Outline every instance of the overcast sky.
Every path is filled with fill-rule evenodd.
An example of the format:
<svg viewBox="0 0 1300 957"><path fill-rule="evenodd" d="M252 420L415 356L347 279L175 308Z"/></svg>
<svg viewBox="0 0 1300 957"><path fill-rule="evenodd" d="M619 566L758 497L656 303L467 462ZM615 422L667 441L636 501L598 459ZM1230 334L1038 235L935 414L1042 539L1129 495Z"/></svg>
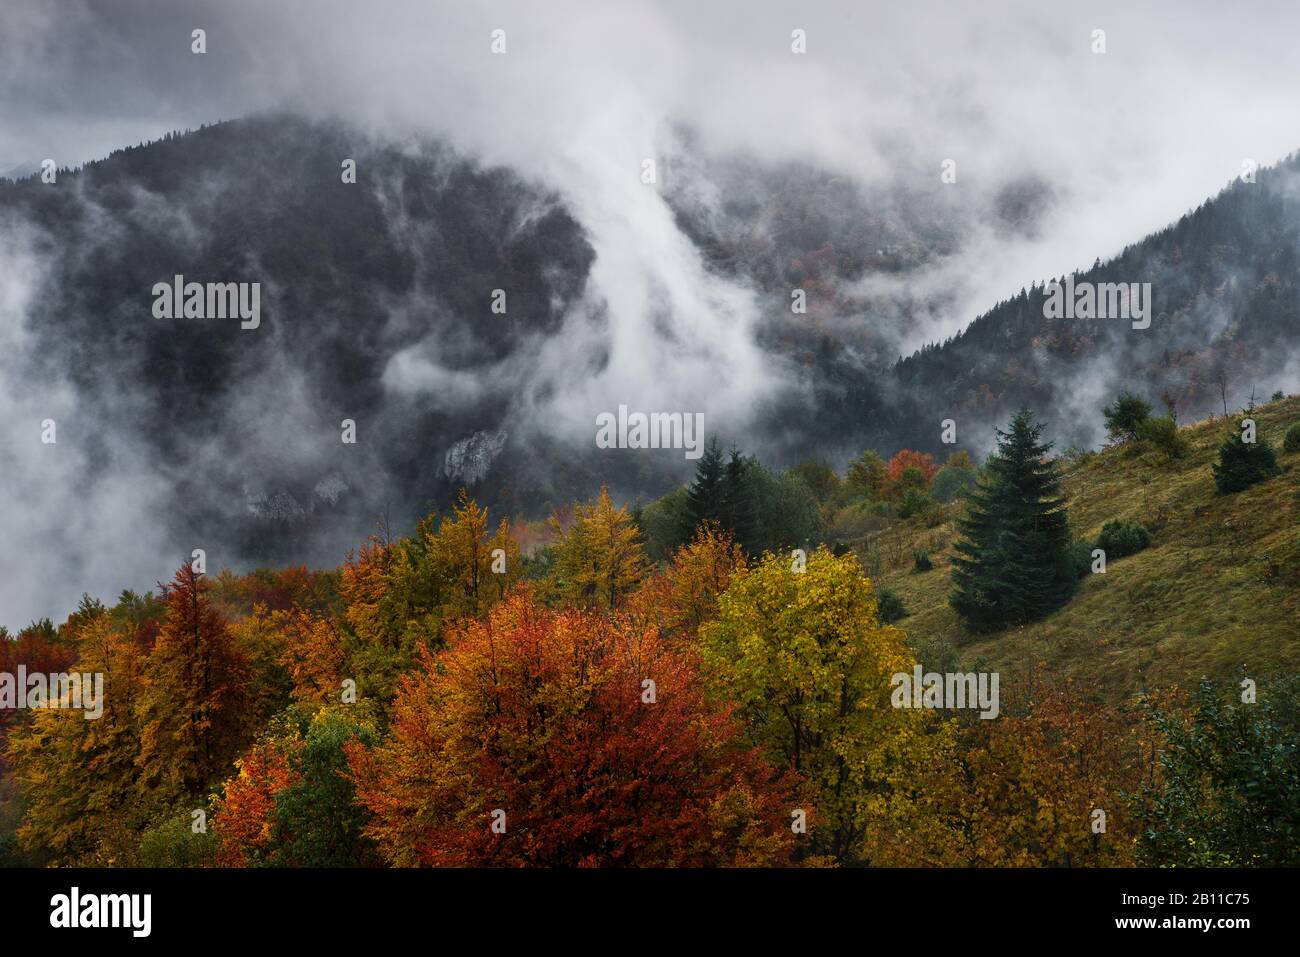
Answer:
<svg viewBox="0 0 1300 957"><path fill-rule="evenodd" d="M606 166L652 154L674 122L692 125L715 147L773 159L804 158L867 180L881 175L881 145L909 143L922 163L957 159L961 187L1018 167L1042 175L1059 190L1058 223L986 276L989 295L1088 262L1160 226L1228 182L1245 158L1272 163L1300 145L1300 77L1293 65L1300 6L1293 3L1060 3L664 2L335 2L331 0L223 0L213 3L62 0L6 0L0 8L0 169L52 157L72 165L161 134L275 105L338 113L385 130L445 131L471 151L570 186ZM207 30L208 54L190 53L190 31ZM790 54L790 31L807 31L807 55ZM506 30L507 55L490 54L490 33ZM1093 29L1106 30L1106 54L1091 53Z"/></svg>

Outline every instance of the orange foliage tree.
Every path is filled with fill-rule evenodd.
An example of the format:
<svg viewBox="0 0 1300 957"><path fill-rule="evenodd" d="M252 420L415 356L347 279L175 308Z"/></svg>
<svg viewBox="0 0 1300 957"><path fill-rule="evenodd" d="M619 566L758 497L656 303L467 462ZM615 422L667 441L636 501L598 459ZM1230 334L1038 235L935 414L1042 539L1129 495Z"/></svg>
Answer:
<svg viewBox="0 0 1300 957"><path fill-rule="evenodd" d="M793 837L789 826L793 776L780 777L751 750L739 744L730 708L706 700L694 658L666 647L655 630L636 626L625 619L577 609L552 612L523 591L506 599L483 621L467 621L439 656L425 651L420 669L403 681L394 707L390 738L376 749L352 744L349 757L359 799L375 816L367 831L391 864L546 866L768 864L787 861Z"/></svg>
<svg viewBox="0 0 1300 957"><path fill-rule="evenodd" d="M972 785L963 790L961 805L969 842L967 863L982 866L1132 866L1136 834L1124 793L1134 791L1144 772L1141 756L1148 751L1141 722L1118 707L1097 703L1068 685L1051 689L1037 687L1028 712L977 723L976 739L964 758Z"/></svg>
<svg viewBox="0 0 1300 957"><path fill-rule="evenodd" d="M138 706L141 748L139 762L145 787L163 802L198 795L228 769L249 738L251 713L248 688L250 673L248 663L234 643L226 621L208 600L208 582L188 564L182 566L163 593L168 615L148 660L146 687Z"/></svg>
<svg viewBox="0 0 1300 957"><path fill-rule="evenodd" d="M902 477L905 470L910 467L918 468L924 476L927 487L931 484L938 470L938 466L931 455L907 449L902 449L893 456L888 464L886 471L886 488L892 490Z"/></svg>
<svg viewBox="0 0 1300 957"><path fill-rule="evenodd" d="M296 734L289 737L273 738L257 742L236 764L237 775L226 783L224 796L217 804L213 819L213 830L217 836L216 863L222 867L247 867L271 852L276 842L274 811L276 796L301 778L301 774L291 766L290 759L302 746L302 738Z"/></svg>
<svg viewBox="0 0 1300 957"><path fill-rule="evenodd" d="M1035 676L1027 680L1029 691L1003 703L1003 713L993 720L973 719L955 722L961 727L956 763L932 767L921 785L935 817L947 825L926 835L879 829L871 834L876 859L885 864L999 867L1132 866L1138 825L1130 812L1128 798L1153 771L1152 736L1128 709L1100 702L1070 682L1050 689Z"/></svg>
<svg viewBox="0 0 1300 957"><path fill-rule="evenodd" d="M746 563L743 551L727 532L720 530L715 523L701 523L693 541L678 548L667 568L646 580L629 601L627 612L658 628L669 641L679 637L693 638L704 623L716 617L719 597L726 589L734 576Z"/></svg>

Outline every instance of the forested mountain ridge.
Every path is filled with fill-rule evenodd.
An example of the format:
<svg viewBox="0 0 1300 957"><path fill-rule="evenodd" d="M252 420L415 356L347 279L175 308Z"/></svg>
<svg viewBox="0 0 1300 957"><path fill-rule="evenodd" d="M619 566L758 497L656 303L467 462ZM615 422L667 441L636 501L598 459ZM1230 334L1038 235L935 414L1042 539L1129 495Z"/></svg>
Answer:
<svg viewBox="0 0 1300 957"><path fill-rule="evenodd" d="M1073 276L1075 283L1151 283L1151 328L1138 330L1122 319L1046 318L1044 308L1050 278L995 306L945 343L933 345L899 361L894 369L903 394L930 407L946 409L959 421L963 416L1004 418L1021 403L1060 416L1056 431L1066 442L1084 439L1064 410L1084 407L1095 397L1137 385L1187 417L1201 417L1223 404L1242 406L1254 390L1260 398L1276 389L1293 386L1300 370L1295 344L1300 340L1300 198L1297 160L1294 156L1275 168L1260 170L1254 183L1238 180L1170 226L1124 249L1118 256Z"/></svg>
<svg viewBox="0 0 1300 957"><path fill-rule="evenodd" d="M467 484L480 500L535 517L604 483L621 499L657 497L689 474L679 453L604 456L581 436L553 434L529 416L602 365L599 347L534 380L529 374L545 344L564 341L565 316L580 311L599 330L605 306L588 294L596 251L568 200L505 168L487 168L437 142L377 143L340 124L265 114L123 150L46 185L37 177L0 184L0 224L32 253L27 379L45 384L67 381L83 412L60 427L87 453L92 472L130 455L166 478L170 503L156 503L180 551L201 540L248 564L332 563L380 517L399 530ZM1300 364L1292 355L1300 325L1296 161L1229 188L1165 229L1077 277L1080 281L1151 282L1152 327L1139 330L1120 320L1044 318L1042 284L1000 303L955 337L895 360L914 303L890 303L859 291L864 276L903 276L954 249L962 224L986 216L1012 232L1038 229L1035 204L1051 202L1050 187L1032 182L1010 184L988 210L936 199L917 183L901 182L889 203L812 169L751 167L718 179L721 199L709 207L689 187L717 171L684 164L665 194L676 221L707 267L751 288L757 313L752 329L773 385L748 422L709 420L708 430L779 465L816 457L839 467L864 448L941 450L939 422L955 419L961 444L980 454L993 427L1022 403L1033 407L1062 444L1095 444L1097 400L1135 382L1191 417L1272 389L1292 386ZM251 334L234 322L176 323L163 334L149 313L152 284L179 274L193 281L261 281L264 327ZM344 450L337 438L343 419L357 421L362 441ZM809 314L791 314L790 290L807 291ZM340 182L340 161L358 160L358 183ZM509 291L508 313L490 310L497 288Z"/></svg>
<svg viewBox="0 0 1300 957"><path fill-rule="evenodd" d="M0 222L39 256L27 326L35 381L71 380L80 413L63 424L68 442L104 446L92 458L106 465L127 441L173 481L178 540L226 538L228 547L267 561L293 557L338 560L341 527L368 528L387 509L394 524L408 521L431 500L450 497L460 476L446 471L451 449L500 424L512 400L508 366L530 353L529 342L556 333L566 306L581 295L593 252L557 199L501 169L483 169L435 144L378 144L340 126L266 115L222 124L128 149L44 185L37 179L0 184ZM165 328L151 314L153 285L180 275L194 282L261 282L262 320L257 331L242 330L238 321L173 321ZM450 370L431 401L410 385L426 352ZM500 286L512 291L509 314L489 315L490 293ZM355 186L340 181L341 160L355 158L364 174ZM344 418L357 422L362 440L344 450L339 437Z"/></svg>

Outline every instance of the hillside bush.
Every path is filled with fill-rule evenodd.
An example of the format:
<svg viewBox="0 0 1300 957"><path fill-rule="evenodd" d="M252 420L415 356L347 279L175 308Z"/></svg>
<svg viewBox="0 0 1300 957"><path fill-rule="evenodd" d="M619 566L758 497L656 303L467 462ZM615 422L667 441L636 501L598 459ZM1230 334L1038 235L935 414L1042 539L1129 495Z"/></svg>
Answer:
<svg viewBox="0 0 1300 957"><path fill-rule="evenodd" d="M1134 554L1148 547L1150 543L1150 534L1147 528L1139 522L1129 522L1118 520L1111 520L1104 525L1097 541L1097 547L1105 551L1107 560L1110 561Z"/></svg>
<svg viewBox="0 0 1300 957"><path fill-rule="evenodd" d="M1219 462L1212 465L1215 482L1220 493L1231 493L1240 491L1280 473L1272 447L1262 439L1249 443L1243 441L1240 433L1232 433L1219 448Z"/></svg>
<svg viewBox="0 0 1300 957"><path fill-rule="evenodd" d="M1175 421L1170 416L1160 416L1143 420L1137 427L1137 433L1140 438L1149 442L1164 453L1169 460L1181 458L1188 452L1189 442L1180 431Z"/></svg>
<svg viewBox="0 0 1300 957"><path fill-rule="evenodd" d="M936 473L931 490L931 495L936 502L945 504L968 496L974 488L977 480L977 473L974 467L962 467L947 463Z"/></svg>
<svg viewBox="0 0 1300 957"><path fill-rule="evenodd" d="M1077 540L1071 543L1067 554L1070 567L1076 578L1081 579L1091 573L1093 543L1081 540Z"/></svg>
<svg viewBox="0 0 1300 957"><path fill-rule="evenodd" d="M899 595L891 589L883 587L878 590L877 597L878 604L877 609L877 618L881 624L892 624L908 616L910 613Z"/></svg>
<svg viewBox="0 0 1300 957"><path fill-rule="evenodd" d="M1096 453L1089 449L1076 444L1072 444L1064 449L1060 456L1061 465L1067 469L1072 469L1087 465L1096 458Z"/></svg>

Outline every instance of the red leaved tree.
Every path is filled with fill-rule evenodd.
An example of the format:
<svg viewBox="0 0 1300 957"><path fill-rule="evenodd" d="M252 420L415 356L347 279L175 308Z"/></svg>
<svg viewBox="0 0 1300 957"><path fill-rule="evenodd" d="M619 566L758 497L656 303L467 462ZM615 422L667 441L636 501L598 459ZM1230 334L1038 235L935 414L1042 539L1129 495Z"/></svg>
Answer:
<svg viewBox="0 0 1300 957"><path fill-rule="evenodd" d="M910 467L918 468L924 476L927 487L931 484L938 470L938 466L930 454L907 449L902 449L893 456L888 464L886 474L886 488L891 491L903 475L904 471Z"/></svg>
<svg viewBox="0 0 1300 957"><path fill-rule="evenodd" d="M404 680L394 707L391 737L378 749L350 748L350 765L360 801L376 816L367 832L395 865L609 866L614 865L739 865L785 863L792 847L793 776L781 776L737 740L738 728L727 708L706 700L693 657L665 646L655 630L604 614L574 609L557 612L542 607L527 593L516 593L494 608L486 621L464 622L441 655L426 654L418 671Z"/></svg>

